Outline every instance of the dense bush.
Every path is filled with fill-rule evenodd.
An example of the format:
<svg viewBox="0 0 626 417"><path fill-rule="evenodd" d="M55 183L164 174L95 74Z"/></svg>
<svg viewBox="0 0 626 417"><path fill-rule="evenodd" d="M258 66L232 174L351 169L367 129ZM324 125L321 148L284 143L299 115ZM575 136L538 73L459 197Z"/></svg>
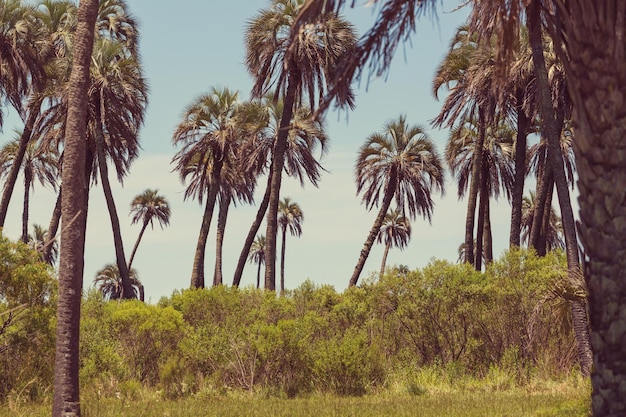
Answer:
<svg viewBox="0 0 626 417"><path fill-rule="evenodd" d="M20 242L14 243L0 235L0 401L10 396L15 400L38 400L50 385L53 376L56 288L56 282L52 277L50 267L41 261L39 254Z"/></svg>
<svg viewBox="0 0 626 417"><path fill-rule="evenodd" d="M131 398L141 385L152 386L168 397L188 395L224 395L231 391L251 391L267 395L292 397L312 392L331 393L339 395L361 395L387 387L404 385L406 392L417 395L428 389L416 378L428 370L452 384L471 378L485 378L496 389L529 382L539 372L546 378L567 374L577 365L567 306L556 290L564 274L565 260L561 253L539 258L526 251L511 251L480 274L467 265L457 265L435 260L419 271L391 270L379 279L372 278L339 294L330 286L317 287L309 281L280 298L273 292L225 287L177 292L152 306L136 301L104 301L95 289L87 293L84 301L81 328L81 382L99 395L117 395ZM23 326L12 343L25 349L22 360L32 368L42 360L39 374L24 372L10 356L2 355L4 374L2 392L23 390L33 377L50 386L53 349L49 290L29 273L33 289L23 290L40 301L42 311L31 307L33 327ZM11 285L3 284L3 311L15 303ZM24 341L37 339L47 343L30 346Z"/></svg>

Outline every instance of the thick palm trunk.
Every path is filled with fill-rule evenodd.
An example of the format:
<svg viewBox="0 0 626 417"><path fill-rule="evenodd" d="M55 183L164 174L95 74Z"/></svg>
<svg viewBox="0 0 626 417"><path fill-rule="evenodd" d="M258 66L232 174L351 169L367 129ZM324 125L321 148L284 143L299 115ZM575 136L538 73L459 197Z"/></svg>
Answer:
<svg viewBox="0 0 626 417"><path fill-rule="evenodd" d="M231 201L231 196L221 198L219 206L218 219L216 234L216 252L215 267L213 281L213 286L222 285L223 281L222 265L223 263L222 257L224 236L228 213Z"/></svg>
<svg viewBox="0 0 626 417"><path fill-rule="evenodd" d="M209 191L207 198L198 240L195 252L190 285L193 288L204 288L205 284L204 263L206 246L215 204L220 187L221 177L221 169L224 162L220 157L214 166L214 171Z"/></svg>
<svg viewBox="0 0 626 417"><path fill-rule="evenodd" d="M491 224L490 217L490 201L488 198L486 201L486 206L484 226L483 242L485 257L485 267L493 262L493 241Z"/></svg>
<svg viewBox="0 0 626 417"><path fill-rule="evenodd" d="M554 187L554 179L551 165L546 161L542 176L537 184L535 204L533 214L533 220L529 237L529 247L534 248L538 253L539 249L543 223L543 219L548 198L548 194L551 194L550 189Z"/></svg>
<svg viewBox="0 0 626 417"><path fill-rule="evenodd" d="M553 173L562 219L563 228L565 237L569 280L574 285L578 284L578 278L580 274L580 267L578 257L578 248L575 224L560 146L560 132L557 128L557 122L551 98L547 72L543 54L541 27L540 5L538 1L531 2L527 11L530 43L532 51L534 68L540 94L540 109L542 120L542 133L548 141L548 156ZM582 298L570 302L572 319L577 346L579 362L583 375L590 375L592 358L586 303ZM620 8L624 8L623 3Z"/></svg>
<svg viewBox="0 0 626 417"><path fill-rule="evenodd" d="M29 144L35 122L39 114L41 104L41 100L37 100L29 109L28 117L21 135L18 146L18 150L6 179L5 184L0 202L0 228L4 227L5 222L11 197Z"/></svg>
<svg viewBox="0 0 626 417"><path fill-rule="evenodd" d="M128 268L129 272L131 270L133 261L137 250L144 233L149 223L149 219L147 218L146 218L143 223L142 227L140 231L137 239L134 246L128 263Z"/></svg>
<svg viewBox="0 0 626 417"><path fill-rule="evenodd" d="M30 189L32 182L32 174L30 170L26 170L24 176L24 186L25 186L23 203L22 220L22 233L21 238L22 242L27 243L28 241L28 233L29 211L29 205Z"/></svg>
<svg viewBox="0 0 626 417"><path fill-rule="evenodd" d="M85 196L88 185L85 181L87 93L89 77L89 66L93 44L95 23L99 2L95 0L81 0L78 8L77 27L74 38L73 64L70 79L69 98L64 150L65 160L62 175L62 181L66 189L62 195L62 214L65 223L62 231L58 291L55 363L54 374L54 388L52 412L53 417L81 416L79 396L79 370L80 364L79 347L80 309L82 290L84 259L85 228L87 212Z"/></svg>
<svg viewBox="0 0 626 417"><path fill-rule="evenodd" d="M486 127L483 112L479 108L479 121L477 142L474 148L475 150L473 157L472 174L470 185L468 200L468 207L466 215L465 230L465 261L475 266L474 247L474 229L478 197L483 161L482 152L476 150L482 150L484 145L485 133Z"/></svg>
<svg viewBox="0 0 626 417"><path fill-rule="evenodd" d="M394 166L391 172L389 182L386 187L382 204L377 216L362 249L354 271L350 279L349 286L351 287L356 285L375 240L378 234L396 191L397 183L397 172Z"/></svg>
<svg viewBox="0 0 626 417"><path fill-rule="evenodd" d="M554 187L552 182L548 190L542 216L541 232L540 232L536 247L538 256L546 256L547 252L547 245L548 237L550 230L550 226L552 210L552 205L553 193Z"/></svg>
<svg viewBox="0 0 626 417"><path fill-rule="evenodd" d="M265 288L271 291L275 291L275 279L277 227L277 218L283 167L288 135L295 104L296 93L298 89L298 81L300 77L299 70L295 63L291 63L288 84L288 88L284 100L283 114L281 118L279 131L274 146L271 169L271 187L267 218L265 261Z"/></svg>
<svg viewBox="0 0 626 417"><path fill-rule="evenodd" d="M385 247L382 260L380 272L380 277L382 278L383 274L384 275L387 257L391 246L391 240L390 240L386 243Z"/></svg>
<svg viewBox="0 0 626 417"><path fill-rule="evenodd" d="M284 274L285 266L285 260L286 240L286 225L282 227L282 233L281 256L281 269L280 288L280 292L281 296L284 295L285 287L285 278Z"/></svg>
<svg viewBox="0 0 626 417"><path fill-rule="evenodd" d="M523 99L521 91L517 91L517 132L515 148L515 155L514 159L515 171L511 205L512 205L511 219L510 238L509 243L510 247L519 247L521 243L521 229L522 207L523 196L526 173L527 127L528 123L525 113L522 107L522 101Z"/></svg>
<svg viewBox="0 0 626 417"><path fill-rule="evenodd" d="M262 201L257 211L256 217L251 226L238 260L233 280L233 286L237 288L240 284L243 272L250 250L267 210L269 203L271 188L271 175L269 175L267 187Z"/></svg>
<svg viewBox="0 0 626 417"><path fill-rule="evenodd" d="M104 140L101 120L96 120L96 139L95 137L96 146L97 160L102 187L111 223L117 264L121 279L123 292L122 297L126 299L135 298L135 293L130 279L129 272L124 251L120 225L114 200L110 186L108 175L108 170L104 146Z"/></svg>
<svg viewBox="0 0 626 417"><path fill-rule="evenodd" d="M48 229L48 236L47 240L44 245L43 250L43 257L45 261L52 265L52 249L53 245L56 240L56 236L61 217L62 187L59 187L59 191L53 212L51 218Z"/></svg>
<svg viewBox="0 0 626 417"><path fill-rule="evenodd" d="M626 305L626 230L623 226L626 222L625 188L626 178L626 117L623 100L626 95L625 24L626 4L620 0L596 2L573 0L567 2L569 14L566 27L571 71L567 73L569 86L574 103L574 119L577 123L574 147L577 165L582 238L588 260L585 271L589 292L589 307L593 348L592 401L592 416L613 417L626 415L626 393L624 387L626 376L624 345L626 330L623 312Z"/></svg>

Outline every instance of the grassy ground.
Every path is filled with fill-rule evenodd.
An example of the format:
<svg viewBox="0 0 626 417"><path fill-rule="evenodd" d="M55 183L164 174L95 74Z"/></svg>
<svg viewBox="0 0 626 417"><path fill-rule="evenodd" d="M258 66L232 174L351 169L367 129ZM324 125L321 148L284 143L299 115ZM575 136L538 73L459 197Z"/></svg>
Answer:
<svg viewBox="0 0 626 417"><path fill-rule="evenodd" d="M488 389L452 390L423 390L412 394L388 392L380 395L352 398L315 395L296 399L264 398L258 395L243 394L216 396L196 396L172 401L162 400L156 392L139 392L132 398L100 398L88 392L83 395L83 417L143 417L232 416L287 416L312 417L331 416L352 417L394 416L485 417L489 416L508 417L536 416L543 417L582 417L588 415L588 391L585 386L562 386L544 387L540 390L518 389L495 391ZM44 417L50 415L50 405L10 405L0 406L0 416Z"/></svg>

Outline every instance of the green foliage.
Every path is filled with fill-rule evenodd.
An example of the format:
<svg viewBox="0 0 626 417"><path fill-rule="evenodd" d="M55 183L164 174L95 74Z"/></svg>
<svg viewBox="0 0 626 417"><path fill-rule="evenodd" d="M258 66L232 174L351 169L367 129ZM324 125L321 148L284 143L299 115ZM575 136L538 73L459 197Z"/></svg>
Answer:
<svg viewBox="0 0 626 417"><path fill-rule="evenodd" d="M41 261L38 253L21 242L13 242L0 235L0 401L10 395L15 400L33 400L40 399L52 381L54 356L54 327L56 295L56 281L52 278L50 266Z"/></svg>

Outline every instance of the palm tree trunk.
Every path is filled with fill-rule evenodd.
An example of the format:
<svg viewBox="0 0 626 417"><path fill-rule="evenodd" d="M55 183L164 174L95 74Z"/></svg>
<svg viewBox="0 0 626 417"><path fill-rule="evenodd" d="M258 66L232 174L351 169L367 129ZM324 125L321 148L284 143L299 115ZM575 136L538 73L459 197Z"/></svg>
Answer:
<svg viewBox="0 0 626 417"><path fill-rule="evenodd" d="M541 232L540 232L536 247L538 256L546 256L547 252L547 245L548 235L550 230L550 226L552 210L552 203L554 186L552 180L548 190L546 198L543 212L542 217Z"/></svg>
<svg viewBox="0 0 626 417"><path fill-rule="evenodd" d="M24 173L24 186L25 186L23 203L22 222L22 233L21 238L22 242L27 243L28 241L28 233L29 211L29 205L30 189L32 182L32 173L30 170L26 169Z"/></svg>
<svg viewBox="0 0 626 417"><path fill-rule="evenodd" d="M221 179L221 170L223 163L223 159L219 157L214 166L211 183L208 194L197 244L195 252L191 278L191 288L205 288L204 262L206 246L215 204L220 187Z"/></svg>
<svg viewBox="0 0 626 417"><path fill-rule="evenodd" d="M108 170L104 146L103 128L100 117L102 111L103 103L101 103L100 112L97 112L95 141L98 165L102 188L103 190L111 223L117 264L122 282L123 291L122 298L128 299L135 298L135 293L131 282L124 252L120 223L111 189L108 174Z"/></svg>
<svg viewBox="0 0 626 417"><path fill-rule="evenodd" d="M480 187L480 199L478 213L478 222L476 236L476 249L474 266L477 271L482 271L482 263L484 251L483 242L485 225L486 211L488 198L487 180L486 165L484 165L480 179L481 186Z"/></svg>
<svg viewBox="0 0 626 417"><path fill-rule="evenodd" d="M581 228L581 232L588 260L585 266L585 275L589 289L589 307L593 350L592 401L592 416L612 417L623 416L626 412L624 349L626 334L623 313L626 303L626 280L623 275L626 270L626 237L622 225L626 224L626 213L624 204L626 168L626 116L623 111L626 94L626 68L624 36L626 31L624 2L617 0L598 2L573 0L567 2L569 13L567 29L571 71L567 74L575 111L574 119L577 123L574 149L577 163Z"/></svg>
<svg viewBox="0 0 626 417"><path fill-rule="evenodd" d="M285 270L285 261L286 239L286 226L285 224L282 228L282 234L281 257L281 268L280 291L280 295L282 296L284 295L285 285L284 268Z"/></svg>
<svg viewBox="0 0 626 417"><path fill-rule="evenodd" d="M529 35L533 58L533 63L540 94L540 109L542 120L542 132L548 141L548 157L552 166L562 219L563 229L565 237L568 268L568 277L572 284L577 284L580 271L575 223L564 168L564 164L560 146L560 133L557 129L556 118L550 95L550 90L543 52L541 29L540 5L538 1L534 1L529 4L527 12L528 19ZM592 358L586 302L579 299L570 302L572 319L577 346L579 362L583 375L590 375ZM624 8L623 3L620 8Z"/></svg>
<svg viewBox="0 0 626 417"><path fill-rule="evenodd" d="M300 73L296 63L291 63L287 90L284 101L283 113L281 119L279 131L275 143L272 157L271 176L271 190L267 218L265 262L265 288L271 291L275 291L275 279L276 275L275 270L276 256L277 222L278 208L285 152L287 143L287 138L295 104L296 93L299 86Z"/></svg>
<svg viewBox="0 0 626 417"><path fill-rule="evenodd" d="M479 188L480 186L480 178L482 171L483 159L482 150L484 145L485 135L485 118L482 110L479 107L479 117L478 136L473 157L472 176L470 183L468 202L468 207L466 215L465 238L465 261L475 266L474 247L474 227Z"/></svg>
<svg viewBox="0 0 626 417"><path fill-rule="evenodd" d="M228 213L232 197L228 196L220 199L217 228L216 233L216 252L215 267L213 281L213 286L222 285L223 281L222 265L223 263L222 257L224 236Z"/></svg>
<svg viewBox="0 0 626 417"><path fill-rule="evenodd" d="M386 187L382 204L377 216L366 240L363 248L360 253L358 261L354 271L350 279L349 286L351 287L356 285L375 240L378 234L396 191L397 183L397 173L395 165L389 175L389 182Z"/></svg>
<svg viewBox="0 0 626 417"><path fill-rule="evenodd" d="M147 218L146 218L143 223L142 227L139 234L132 251L128 265L128 270L130 271L131 270L133 261L138 247L144 233L149 223L149 219Z"/></svg>
<svg viewBox="0 0 626 417"><path fill-rule="evenodd" d="M252 224L245 241L238 261L233 280L233 287L239 287L245 265L252 245L259 228L266 213L270 198L272 176L268 175L268 182L265 193L258 210L254 221Z"/></svg>
<svg viewBox="0 0 626 417"><path fill-rule="evenodd" d="M538 251L545 210L546 203L549 191L549 189L554 187L554 179L551 165L546 161L543 172L539 181L537 184L536 199L533 215L533 219L529 239L529 247L531 247Z"/></svg>
<svg viewBox="0 0 626 417"><path fill-rule="evenodd" d="M522 207L523 196L526 173L526 168L527 128L528 122L522 104L523 98L521 90L516 93L517 101L517 131L514 162L515 166L515 172L511 203L512 207L510 237L510 247L519 247L521 242L521 229Z"/></svg>
<svg viewBox="0 0 626 417"><path fill-rule="evenodd" d="M44 245L43 250L43 257L46 262L52 264L51 260L52 248L53 245L56 240L56 236L61 217L62 186L59 187L59 191L53 212L51 218L48 229L48 238Z"/></svg>
<svg viewBox="0 0 626 417"><path fill-rule="evenodd" d="M6 179L1 201L0 202L0 228L4 227L9 204L23 161L25 155L31 138L33 128L40 111L41 100L36 100L29 108L28 117L19 140L18 151L15 157Z"/></svg>
<svg viewBox="0 0 626 417"><path fill-rule="evenodd" d="M484 227L483 242L485 257L485 267L493 262L493 241L491 224L490 217L490 201L491 200L487 199L486 204L485 218Z"/></svg>
<svg viewBox="0 0 626 417"><path fill-rule="evenodd" d="M388 242L387 240L385 247L382 260L380 272L380 277L382 278L383 274L384 275L387 257L391 246L391 240L389 240Z"/></svg>
<svg viewBox="0 0 626 417"><path fill-rule="evenodd" d="M257 277L256 288L259 289L260 287L260 276L261 266L261 262L259 262L258 265L257 273Z"/></svg>
<svg viewBox="0 0 626 417"><path fill-rule="evenodd" d="M96 0L81 0L78 9L76 30L74 40L73 64L70 78L69 101L66 123L65 142L65 160L62 175L62 181L66 189L62 196L62 214L65 223L62 232L58 290L56 340L52 414L53 417L75 416L80 417L81 413L79 397L79 374L80 360L79 349L80 305L82 293L84 258L85 228L87 212L85 201L86 190L88 185L85 181L86 138L87 94L89 75L90 59L93 46L95 22L99 4Z"/></svg>

